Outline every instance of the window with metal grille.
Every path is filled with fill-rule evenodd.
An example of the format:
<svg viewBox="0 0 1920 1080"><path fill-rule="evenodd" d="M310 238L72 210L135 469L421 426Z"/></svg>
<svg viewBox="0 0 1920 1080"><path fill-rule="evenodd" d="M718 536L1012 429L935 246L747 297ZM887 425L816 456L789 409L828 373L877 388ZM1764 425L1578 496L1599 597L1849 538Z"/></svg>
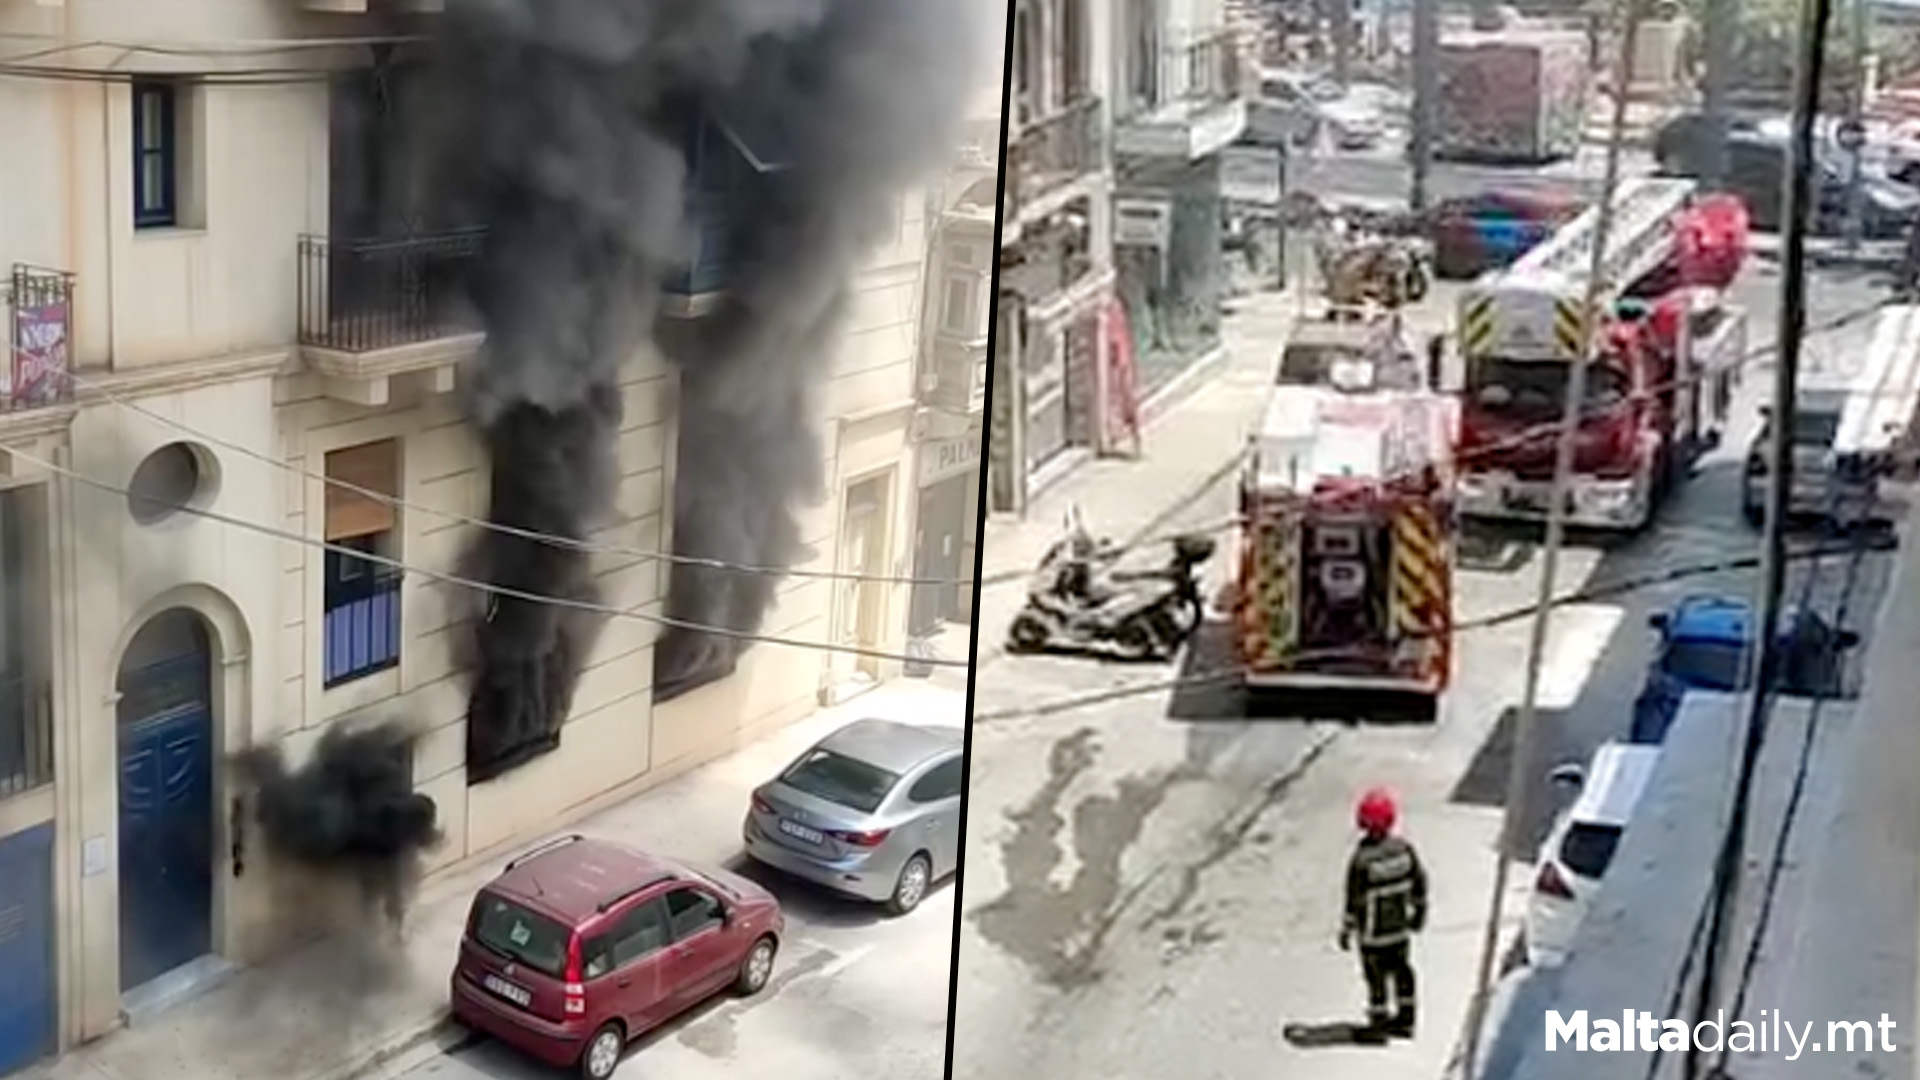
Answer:
<svg viewBox="0 0 1920 1080"><path fill-rule="evenodd" d="M324 686L330 688L389 669L399 664L401 629L401 572L390 562L398 559L398 519L394 503L399 491L399 440L385 440L330 452L326 456L326 473L329 483L326 498L326 542L323 575L323 654Z"/></svg>

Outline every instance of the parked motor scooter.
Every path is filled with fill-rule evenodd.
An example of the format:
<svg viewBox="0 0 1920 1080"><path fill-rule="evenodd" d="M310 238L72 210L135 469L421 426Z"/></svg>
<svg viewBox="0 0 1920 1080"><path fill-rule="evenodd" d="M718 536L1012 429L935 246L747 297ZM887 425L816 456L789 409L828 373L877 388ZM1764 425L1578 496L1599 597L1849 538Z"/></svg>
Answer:
<svg viewBox="0 0 1920 1080"><path fill-rule="evenodd" d="M1069 510L1066 533L1049 550L1031 580L1026 604L1009 627L1009 651L1032 652L1058 648L1109 652L1129 660L1169 659L1197 628L1204 612L1198 572L1216 548L1212 538L1189 534L1174 538L1172 556L1163 567L1135 571L1117 570L1113 565L1121 552L1111 542L1092 538L1080 521L1077 509Z"/></svg>

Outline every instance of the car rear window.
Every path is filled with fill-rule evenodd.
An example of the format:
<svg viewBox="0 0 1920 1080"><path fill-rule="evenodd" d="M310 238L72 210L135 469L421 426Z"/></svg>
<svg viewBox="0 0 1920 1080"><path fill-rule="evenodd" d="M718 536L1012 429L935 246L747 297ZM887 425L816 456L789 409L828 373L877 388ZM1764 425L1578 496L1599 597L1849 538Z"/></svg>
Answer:
<svg viewBox="0 0 1920 1080"><path fill-rule="evenodd" d="M1746 681L1746 649L1742 643L1682 639L1670 644L1661 665L1665 671L1692 687L1721 691L1733 691L1743 688Z"/></svg>
<svg viewBox="0 0 1920 1080"><path fill-rule="evenodd" d="M528 967L556 978L563 977L571 931L559 923L500 896L483 892L477 900L473 928L473 936L483 946Z"/></svg>
<svg viewBox="0 0 1920 1080"><path fill-rule="evenodd" d="M899 775L846 756L822 749L813 751L792 766L782 778L782 782L797 790L843 807L866 813L877 809L899 779Z"/></svg>
<svg viewBox="0 0 1920 1080"><path fill-rule="evenodd" d="M1563 840L1560 851L1560 860L1570 871L1583 878L1598 879L1604 874L1619 844L1623 832L1622 827L1579 822L1571 827Z"/></svg>

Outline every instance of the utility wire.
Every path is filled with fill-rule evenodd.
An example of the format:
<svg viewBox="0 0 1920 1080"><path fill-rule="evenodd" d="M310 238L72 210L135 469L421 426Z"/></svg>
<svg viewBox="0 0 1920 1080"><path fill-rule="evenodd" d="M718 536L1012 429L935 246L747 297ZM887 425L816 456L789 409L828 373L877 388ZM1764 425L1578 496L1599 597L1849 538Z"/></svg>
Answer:
<svg viewBox="0 0 1920 1080"><path fill-rule="evenodd" d="M69 371L64 377L76 387L98 395L113 404L200 440L293 474L394 508L582 553L622 555L638 559L709 568L743 574L829 580L949 587L971 586L973 580L866 574L843 571L804 570L736 563L730 561L600 543L490 521L454 511L413 502L388 493L303 468L167 416L119 396L105 384Z"/></svg>
<svg viewBox="0 0 1920 1080"><path fill-rule="evenodd" d="M1065 694L1027 704L973 713L973 723L989 723L1054 715L1149 693L1219 685L1244 679L1244 671L1237 666L1167 678L1133 681L1103 690ZM1654 572L1588 586L1554 597L1551 607L1601 600L1690 579L1756 568L1762 563L1760 555L1747 555L1665 568ZM1532 603L1457 622L1439 631L1425 630L1410 636L1416 638L1488 629L1520 621L1537 613L1539 605ZM1789 552L1788 561L1816 560L1855 549L1848 547L1816 545ZM1336 659L1359 654L1350 646L1303 651L1295 655L1303 659ZM1867 551L1888 551L1895 542L1890 535L1862 547Z"/></svg>
<svg viewBox="0 0 1920 1080"><path fill-rule="evenodd" d="M1797 65L1793 139L1785 185L1786 232L1784 246L1780 324L1781 359L1775 368L1771 454L1760 606L1755 626L1758 639L1758 676L1754 682L1739 773L1728 822L1715 868L1712 909L1694 1021L1702 1022L1717 997L1720 957L1726 947L1737 895L1755 772L1772 695L1772 679L1781 659L1777 631L1785 577L1785 518L1791 508L1797 373L1806 318L1807 284L1807 235L1815 121L1818 111L1831 0L1810 0L1802 6L1799 61ZM1689 1049L1686 1065L1690 1080L1704 1064L1704 1051Z"/></svg>
<svg viewBox="0 0 1920 1080"><path fill-rule="evenodd" d="M667 628L742 641L884 660L952 668L970 668L971 660L946 660L917 657L854 646L847 646L734 630L592 602L511 589L431 569L251 521L192 506L170 507L178 512L296 544L329 552L408 574L417 574L434 582L462 587L492 597L502 597L611 617L635 620ZM9 456L90 488L134 500L144 499L126 488L90 477L80 472L10 447L5 451Z"/></svg>
<svg viewBox="0 0 1920 1080"><path fill-rule="evenodd" d="M1511 856L1521 834L1521 805L1525 799L1537 738L1537 702L1540 676L1551 618L1560 551L1563 546L1579 424L1602 315L1605 261L1612 236L1626 122L1627 92L1643 0L1621 0L1625 8L1613 89L1613 116L1588 263L1579 350L1568 379L1561 413L1536 612L1533 617L1521 702L1515 724L1516 747L1510 761L1503 829L1496 851L1495 872L1469 1016L1462 1075L1467 1080L1475 1080L1484 1021L1491 990Z"/></svg>

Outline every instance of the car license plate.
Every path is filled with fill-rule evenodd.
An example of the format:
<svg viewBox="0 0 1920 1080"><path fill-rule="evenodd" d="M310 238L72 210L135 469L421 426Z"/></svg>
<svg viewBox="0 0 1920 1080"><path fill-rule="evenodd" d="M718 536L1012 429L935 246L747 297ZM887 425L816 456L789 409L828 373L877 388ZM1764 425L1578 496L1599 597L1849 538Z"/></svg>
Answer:
<svg viewBox="0 0 1920 1080"><path fill-rule="evenodd" d="M788 820L782 819L779 823L779 828L785 833L815 844L823 843L824 836L821 831L804 826Z"/></svg>
<svg viewBox="0 0 1920 1080"><path fill-rule="evenodd" d="M483 986L489 991L522 1007L527 1007L530 1003L531 995L529 991L492 975L486 975L483 980Z"/></svg>

